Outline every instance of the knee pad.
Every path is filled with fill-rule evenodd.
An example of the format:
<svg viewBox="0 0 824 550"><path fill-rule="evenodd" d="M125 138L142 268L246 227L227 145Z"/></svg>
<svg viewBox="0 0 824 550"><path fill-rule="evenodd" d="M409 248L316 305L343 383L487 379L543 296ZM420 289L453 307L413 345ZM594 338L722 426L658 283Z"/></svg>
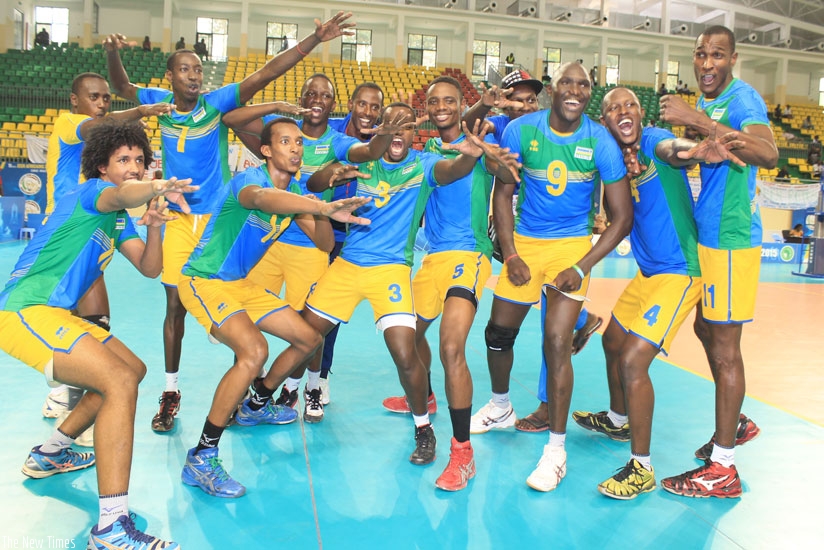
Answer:
<svg viewBox="0 0 824 550"><path fill-rule="evenodd" d="M512 328L502 327L489 322L485 330L485 338L488 349L492 351L508 351L513 348L515 340L519 332L519 328Z"/></svg>
<svg viewBox="0 0 824 550"><path fill-rule="evenodd" d="M470 302L477 311L478 304L477 299L474 293L470 290L464 287L451 287L447 292L445 298L456 297L462 298Z"/></svg>
<svg viewBox="0 0 824 550"><path fill-rule="evenodd" d="M101 315L98 314L94 315L87 315L82 318L90 322L91 322L109 332L110 332L110 317L107 315Z"/></svg>

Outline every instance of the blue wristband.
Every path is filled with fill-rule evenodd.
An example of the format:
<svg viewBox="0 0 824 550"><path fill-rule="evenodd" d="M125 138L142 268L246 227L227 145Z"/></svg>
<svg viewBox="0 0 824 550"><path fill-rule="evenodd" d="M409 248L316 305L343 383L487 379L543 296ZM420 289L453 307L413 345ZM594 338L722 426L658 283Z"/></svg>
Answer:
<svg viewBox="0 0 824 550"><path fill-rule="evenodd" d="M582 269L576 264L575 264L570 267L574 269L581 279L583 281L585 277L585 275Z"/></svg>

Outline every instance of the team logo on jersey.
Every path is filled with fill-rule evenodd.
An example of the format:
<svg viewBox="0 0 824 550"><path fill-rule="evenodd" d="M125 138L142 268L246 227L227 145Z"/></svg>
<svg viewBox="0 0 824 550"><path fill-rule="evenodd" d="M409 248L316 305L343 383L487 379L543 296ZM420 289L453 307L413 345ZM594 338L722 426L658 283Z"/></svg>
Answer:
<svg viewBox="0 0 824 550"><path fill-rule="evenodd" d="M575 151L574 156L577 159L589 161L592 160L593 154L593 149L585 147L577 146Z"/></svg>
<svg viewBox="0 0 824 550"><path fill-rule="evenodd" d="M115 226L115 230L124 230L126 227L126 219L123 217L118 217L116 220Z"/></svg>
<svg viewBox="0 0 824 550"><path fill-rule="evenodd" d="M710 117L710 118L715 121L722 120L720 119L724 116L726 109L727 108L718 108L713 111Z"/></svg>
<svg viewBox="0 0 824 550"><path fill-rule="evenodd" d="M192 114L192 118L193 122L200 122L206 115L205 109L202 107Z"/></svg>
<svg viewBox="0 0 824 550"><path fill-rule="evenodd" d="M415 168L416 167L415 164L413 164L406 167L402 170L401 175L406 175L412 172Z"/></svg>
<svg viewBox="0 0 824 550"><path fill-rule="evenodd" d="M529 150L531 152L538 152L539 144L540 143L536 140L532 140L530 141Z"/></svg>
<svg viewBox="0 0 824 550"><path fill-rule="evenodd" d="M328 153L329 149L329 145L328 144L325 144L321 145L316 145L314 153L318 155L323 155Z"/></svg>

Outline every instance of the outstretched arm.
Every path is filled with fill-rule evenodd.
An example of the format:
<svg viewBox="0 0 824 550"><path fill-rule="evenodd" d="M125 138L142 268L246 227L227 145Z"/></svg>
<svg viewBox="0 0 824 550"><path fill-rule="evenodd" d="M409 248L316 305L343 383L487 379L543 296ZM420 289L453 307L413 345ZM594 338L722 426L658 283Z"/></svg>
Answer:
<svg viewBox="0 0 824 550"><path fill-rule="evenodd" d="M356 163L361 163L379 159L386 151L389 147L395 134L404 130L413 129L415 125L406 112L398 112L391 121L383 121L377 127L362 131L364 133L373 135L369 142L357 144L350 148L348 152L349 161Z"/></svg>
<svg viewBox="0 0 824 550"><path fill-rule="evenodd" d="M278 101L258 104L236 108L222 116L222 123L232 129L244 145L251 151L260 158L260 136L264 127L262 117L277 112L287 114L301 115L307 112L308 110L287 102Z"/></svg>
<svg viewBox="0 0 824 550"><path fill-rule="evenodd" d="M120 58L119 50L124 47L129 46L125 35L119 34L110 34L103 42L104 49L106 50L109 81L111 82L113 91L122 97L136 103L138 102L137 95L137 86L131 83Z"/></svg>
<svg viewBox="0 0 824 550"><path fill-rule="evenodd" d="M155 197L164 196L167 201L180 205L182 211L188 213L190 209L182 194L192 192L200 188L197 186L192 186L190 178L179 180L175 178L167 180L158 179L147 182L136 180L129 180L115 187L106 187L97 198L96 206L99 212L112 212L142 206Z"/></svg>
<svg viewBox="0 0 824 550"><path fill-rule="evenodd" d="M307 180L307 189L315 193L320 193L332 187L341 185L356 178L370 179L370 175L359 172L357 166L338 163L331 163L316 172Z"/></svg>
<svg viewBox="0 0 824 550"><path fill-rule="evenodd" d="M353 14L340 11L329 20L323 23L318 19L313 20L316 27L313 33L303 39L295 46L277 55L260 69L240 82L240 101L244 103L250 100L254 95L268 84L292 68L318 45L343 35L350 35L354 33L350 29L354 27L354 23L346 22Z"/></svg>
<svg viewBox="0 0 824 550"><path fill-rule="evenodd" d="M93 118L83 123L80 127L80 133L84 141L88 140L91 130L103 121L109 119L125 121L135 121L144 117L159 116L163 114L171 113L176 105L169 103L152 104L140 105L131 109L113 112L105 117L97 118Z"/></svg>
<svg viewBox="0 0 824 550"><path fill-rule="evenodd" d="M509 101L508 96L512 93L513 89L502 89L494 85L489 89L482 83L480 86L483 92L480 99L462 116L468 127L474 128L477 121L483 121L493 107L501 109L507 108L524 109L523 103L519 101ZM486 120L487 132L494 132L494 124Z"/></svg>
<svg viewBox="0 0 824 550"><path fill-rule="evenodd" d="M324 216L346 223L369 224L371 221L351 215L353 211L369 202L370 198L356 197L334 201L329 203L275 188L263 188L256 186L247 186L238 194L238 200L243 207L252 210L260 210L273 214L308 214Z"/></svg>

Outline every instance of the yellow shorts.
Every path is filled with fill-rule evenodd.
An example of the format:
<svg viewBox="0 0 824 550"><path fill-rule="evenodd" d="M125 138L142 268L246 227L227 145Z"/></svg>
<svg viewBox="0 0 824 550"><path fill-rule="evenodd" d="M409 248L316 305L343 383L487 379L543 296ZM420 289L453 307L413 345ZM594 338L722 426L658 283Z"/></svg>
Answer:
<svg viewBox="0 0 824 550"><path fill-rule="evenodd" d="M302 310L311 287L325 273L329 266L328 254L315 247L310 248L281 243L276 241L261 259L249 273L246 278L280 296L284 281L286 285L285 299L296 312Z"/></svg>
<svg viewBox="0 0 824 550"><path fill-rule="evenodd" d="M162 249L163 255L163 271L161 277L161 283L166 286L175 287L180 279L182 270L199 241L209 221L210 215L200 215L175 212L176 219L165 224Z"/></svg>
<svg viewBox="0 0 824 550"><path fill-rule="evenodd" d="M575 264L592 249L591 237L577 237L557 239L539 239L522 236L515 233L514 243L519 256L530 269L531 280L523 286L515 286L509 281L507 264L503 265L494 293L494 297L511 302L527 305L531 305L539 302L543 286L551 284L559 273ZM588 273L582 282L581 288L568 294L586 296L590 277Z"/></svg>
<svg viewBox="0 0 824 550"><path fill-rule="evenodd" d="M761 247L733 250L725 250L709 248L698 244L699 263L702 273L703 295L701 300L703 317L706 321L714 323L740 323L753 321L761 261Z"/></svg>
<svg viewBox="0 0 824 550"><path fill-rule="evenodd" d="M182 276L178 285L179 296L183 305L209 333L213 325L220 327L228 318L237 313L244 312L256 324L264 317L287 307L287 303L274 294L247 279L242 279L235 281L226 281L196 277Z"/></svg>
<svg viewBox="0 0 824 550"><path fill-rule="evenodd" d="M54 352L70 353L78 340L84 336L90 335L102 343L108 342L112 335L94 323L73 315L68 310L42 305L26 307L18 312L0 311L0 348L13 357L34 368L45 375L48 383L53 381L52 369Z"/></svg>
<svg viewBox="0 0 824 550"><path fill-rule="evenodd" d="M624 290L613 309L612 316L624 330L648 342L666 353L680 327L701 298L702 287L700 278L685 275L663 274L646 277L639 272Z"/></svg>
<svg viewBox="0 0 824 550"><path fill-rule="evenodd" d="M305 305L316 314L334 323L348 322L357 305L366 298L372 307L376 324L380 331L393 326L404 326L415 327L415 316L412 297L411 282L411 270L407 265L392 264L370 267L360 267L338 257L312 289Z"/></svg>
<svg viewBox="0 0 824 550"><path fill-rule="evenodd" d="M463 288L473 293L477 303L481 299L483 288L491 274L491 263L481 252L457 251L446 251L426 255L412 282L414 305L417 316L425 321L434 321L442 312L444 303L448 291L453 288Z"/></svg>

